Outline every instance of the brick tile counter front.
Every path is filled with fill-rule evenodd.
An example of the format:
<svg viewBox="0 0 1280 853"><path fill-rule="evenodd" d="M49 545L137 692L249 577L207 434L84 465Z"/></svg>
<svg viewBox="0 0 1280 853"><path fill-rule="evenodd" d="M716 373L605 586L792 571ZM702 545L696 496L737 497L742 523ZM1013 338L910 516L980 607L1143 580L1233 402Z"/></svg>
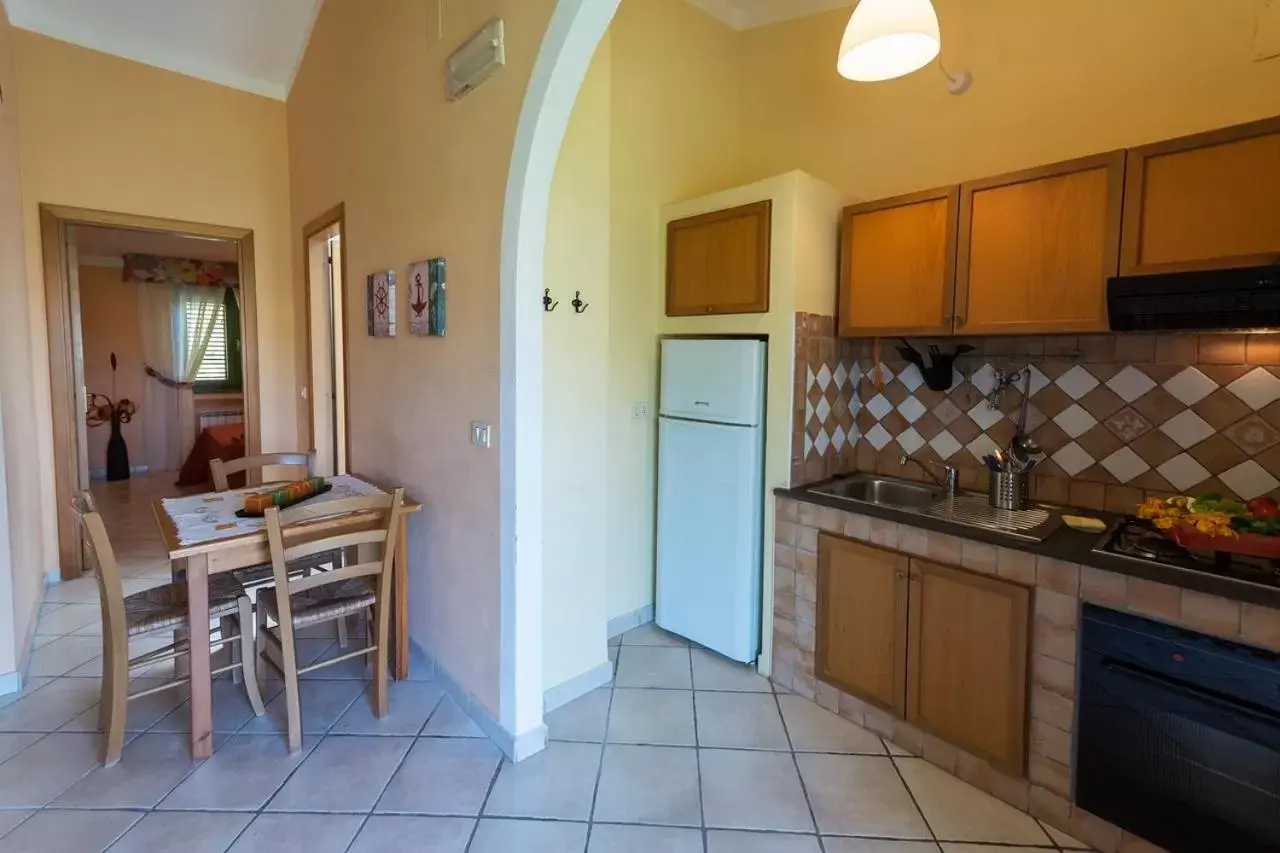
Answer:
<svg viewBox="0 0 1280 853"><path fill-rule="evenodd" d="M1280 611L1064 562L827 507L781 498L777 500L773 634L773 680L868 729L972 784L1107 853L1134 853L1159 849L1072 805L1071 796L1075 712L1077 629L1082 600L1220 637L1280 652ZM874 706L817 680L814 674L817 544L820 531L1034 586L1028 778L1020 779L1003 774L980 759L946 743Z"/></svg>

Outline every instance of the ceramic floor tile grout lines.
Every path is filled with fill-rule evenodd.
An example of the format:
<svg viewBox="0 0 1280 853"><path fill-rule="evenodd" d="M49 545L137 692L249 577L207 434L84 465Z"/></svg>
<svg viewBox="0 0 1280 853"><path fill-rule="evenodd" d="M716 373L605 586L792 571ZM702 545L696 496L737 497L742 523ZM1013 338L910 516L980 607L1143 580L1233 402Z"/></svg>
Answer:
<svg viewBox="0 0 1280 853"><path fill-rule="evenodd" d="M787 741L794 768L803 794L818 841L819 849L825 853L825 844L819 827L816 820L816 815L809 794L808 789L799 766L798 759L785 717L782 712L781 703L775 690L772 695Z"/></svg>
<svg viewBox="0 0 1280 853"><path fill-rule="evenodd" d="M697 683L693 679L693 645L683 644L688 657L690 680L689 688L677 688L689 691L692 707L694 730L694 744L690 746L674 746L667 744L636 744L628 746L657 747L672 749L693 749L696 759L700 819L698 830L702 839L704 853L709 845L709 829L706 824L701 758L702 747L698 725L698 692L747 694L767 692L771 694L786 737L787 746L785 750L762 750L737 747L729 750L741 752L789 752L813 823L813 835L803 834L815 839L821 850L826 850L827 839L840 837L872 839L872 836L840 835L824 836L817 824L810 793L799 768L798 756L786 718L782 711L780 697L791 693L766 680L766 691L710 690L699 691ZM274 799L315 752L330 738L363 737L388 737L390 733L335 732L334 729L357 702L366 697L367 690L361 690L318 736L315 744L297 766L291 769L266 798L258 809L247 812L233 812L249 817L248 824L229 842L228 849L239 841L258 818L265 813ZM472 738L431 735L425 733L431 722L438 717L448 695L443 693L435 699L416 734L407 736L412 742L369 809L334 813L349 814L362 818L346 849L351 850L374 817L384 816L376 811L391 783L402 769L412 749L422 740L476 740ZM590 809L585 825L587 832L585 845L589 848L597 823L603 825L679 829L690 829L662 824L621 821L596 821L596 813L611 725L612 712L617 689L616 680L610 680L603 731L598 740L601 752L596 770ZM154 814L195 813L227 814L232 813L224 809L195 809L169 810L158 807L201 766L194 765L154 806L147 808L113 808L107 807L75 808L74 811L120 811L136 813L140 818L117 838L108 849L116 848L141 821ZM417 812L386 812L385 816L407 816L474 820L466 848L468 852L473 846L482 820L486 819L485 811L499 777L507 760L499 761L490 778L478 813L473 815L436 813L427 815ZM908 757L889 754L899 780L906 786L912 803L920 814L933 838L932 844L941 844L902 774L898 761ZM234 737L277 737L277 732L249 732L244 729L257 718L251 717L224 739L224 743ZM37 738L10 757L16 757L53 734L67 733L64 728L81 715L83 710L53 732L32 732ZM29 816L8 831L14 831L42 812L56 810L52 805L65 789L43 806L33 810ZM1053 851L1065 851L1045 830L1045 843L1036 849ZM541 822L564 823L583 825L583 821L533 817L520 819ZM83 676L62 676L54 678L32 691L31 695L61 680L73 678L82 680ZM986 843L977 846L995 853L1011 845ZM781 830L750 830L760 835L795 835ZM615 661L615 668L625 654L624 649L636 647L629 644L620 644L617 648L618 661ZM144 731L130 733L134 739L153 732L158 720ZM672 690L675 688L642 687L635 690ZM270 814L316 814L304 812L284 811ZM851 755L844 752L819 752L814 754ZM67 791L85 777L81 777L68 785ZM853 753L857 755L883 755L886 753ZM888 744L881 738L881 746L888 752ZM96 763L88 772L92 773L97 767ZM332 647L332 640L326 650Z"/></svg>
<svg viewBox="0 0 1280 853"><path fill-rule="evenodd" d="M690 672L690 689L693 720L695 759L696 776L698 791L701 839L704 853L709 849L709 841L704 799L701 760L701 749L697 710L697 686L693 677L692 645L688 649Z"/></svg>
<svg viewBox="0 0 1280 853"><path fill-rule="evenodd" d="M610 681L609 701L607 705L605 717L605 725L600 746L600 759L598 765L595 783L593 790L591 804L588 814L587 833L583 851L589 850L596 821L595 816L603 770L605 755L609 741L609 729L615 692L614 681L612 677ZM621 646L619 646L618 658L620 659L622 651ZM614 662L615 676L617 663Z"/></svg>

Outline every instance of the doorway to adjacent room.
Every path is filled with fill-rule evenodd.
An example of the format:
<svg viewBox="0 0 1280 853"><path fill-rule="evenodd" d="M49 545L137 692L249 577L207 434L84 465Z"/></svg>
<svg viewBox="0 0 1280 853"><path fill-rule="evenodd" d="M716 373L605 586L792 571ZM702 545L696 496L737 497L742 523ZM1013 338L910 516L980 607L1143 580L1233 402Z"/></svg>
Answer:
<svg viewBox="0 0 1280 853"><path fill-rule="evenodd" d="M190 467L198 480L208 472L208 461L193 460L209 433L224 432L238 455L258 453L259 431L253 233L243 229L47 205L40 206L49 344L60 567L63 580L78 577L86 567L83 543L70 507L72 496L83 489L125 486L129 494L113 497L146 503L169 488L176 494L183 480L182 469Z"/></svg>
<svg viewBox="0 0 1280 853"><path fill-rule="evenodd" d="M341 204L305 227L307 348L308 358L307 420L310 424L311 443L316 452L316 473L325 477L347 473L349 469L349 451L346 378L347 374L345 275L345 259L343 249L344 212Z"/></svg>

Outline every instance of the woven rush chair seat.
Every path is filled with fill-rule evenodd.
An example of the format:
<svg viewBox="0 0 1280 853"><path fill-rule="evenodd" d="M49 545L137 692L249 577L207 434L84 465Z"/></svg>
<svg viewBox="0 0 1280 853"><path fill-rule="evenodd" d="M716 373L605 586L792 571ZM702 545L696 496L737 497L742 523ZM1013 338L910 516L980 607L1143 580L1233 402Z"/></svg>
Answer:
<svg viewBox="0 0 1280 853"><path fill-rule="evenodd" d="M170 628L185 628L187 620L187 588L185 583L170 583L124 597L124 610L128 636L135 636ZM212 617L233 616L237 614L239 598L245 594L242 585L233 578L225 575L215 575L209 579L209 610Z"/></svg>
<svg viewBox="0 0 1280 853"><path fill-rule="evenodd" d="M294 594L292 598L292 623L295 628L301 628L334 620L342 617L359 614L376 603L377 595L373 584L363 577L331 585L318 587ZM273 587L259 592L257 606L274 621L279 622L277 588Z"/></svg>

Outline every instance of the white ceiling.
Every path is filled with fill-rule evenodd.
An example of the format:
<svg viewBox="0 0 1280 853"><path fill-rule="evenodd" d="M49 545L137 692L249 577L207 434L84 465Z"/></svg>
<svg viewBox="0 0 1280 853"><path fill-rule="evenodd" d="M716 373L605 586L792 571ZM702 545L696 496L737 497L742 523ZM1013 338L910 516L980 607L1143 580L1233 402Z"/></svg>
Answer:
<svg viewBox="0 0 1280 853"><path fill-rule="evenodd" d="M286 99L322 0L3 0L13 25L64 41L279 100Z"/></svg>
<svg viewBox="0 0 1280 853"><path fill-rule="evenodd" d="M713 15L736 29L743 30L793 18L798 18L838 8L852 8L855 4L854 0L687 0L692 4Z"/></svg>
<svg viewBox="0 0 1280 853"><path fill-rule="evenodd" d="M80 226L75 229L75 246L82 261L90 258L115 260L129 253L147 254L207 261L237 261L237 247L235 241L186 237L160 232Z"/></svg>

